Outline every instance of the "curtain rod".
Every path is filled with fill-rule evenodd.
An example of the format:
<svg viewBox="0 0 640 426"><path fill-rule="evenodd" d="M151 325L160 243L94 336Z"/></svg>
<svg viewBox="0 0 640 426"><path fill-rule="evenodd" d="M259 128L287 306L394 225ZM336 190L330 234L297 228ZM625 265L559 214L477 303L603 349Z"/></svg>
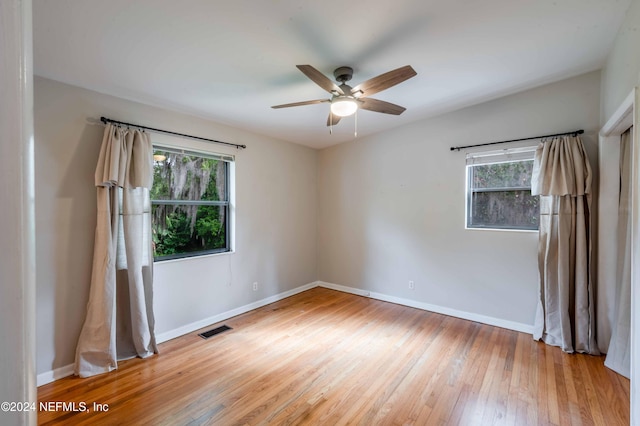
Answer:
<svg viewBox="0 0 640 426"><path fill-rule="evenodd" d="M235 144L201 137L186 134L170 131L149 127L136 124L128 123L111 119L105 117L101 117L100 119L104 124L110 123L134 127L155 132L167 134L198 140L235 147L237 149L245 149L246 145Z"/></svg>
<svg viewBox="0 0 640 426"><path fill-rule="evenodd" d="M451 147L450 150L453 151L455 150L460 151L461 149L491 145L528 140L548 138L558 136L571 135L576 136L584 133L584 129L579 130L542 136L536 136L517 139L485 143L465 146Z"/></svg>

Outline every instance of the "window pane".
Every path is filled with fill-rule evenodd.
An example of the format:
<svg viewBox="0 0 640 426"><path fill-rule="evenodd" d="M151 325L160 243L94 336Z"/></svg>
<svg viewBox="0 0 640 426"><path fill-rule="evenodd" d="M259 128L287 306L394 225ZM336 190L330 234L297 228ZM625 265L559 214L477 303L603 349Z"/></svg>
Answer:
<svg viewBox="0 0 640 426"><path fill-rule="evenodd" d="M165 151L157 148L154 152L154 180L150 195L152 200L193 200L228 201L227 184L227 163L219 160Z"/></svg>
<svg viewBox="0 0 640 426"><path fill-rule="evenodd" d="M530 190L526 190L506 191L474 192L471 195L470 216L468 226L473 227L505 228L512 229L538 229L539 215L539 196L532 196Z"/></svg>
<svg viewBox="0 0 640 426"><path fill-rule="evenodd" d="M474 189L491 188L531 188L531 176L533 165L533 160L527 161L521 161L471 166L471 186Z"/></svg>
<svg viewBox="0 0 640 426"><path fill-rule="evenodd" d="M153 223L152 227L153 237L154 257L174 256L179 258L181 254L194 254L198 252L216 250L224 251L227 246L226 223L228 206L211 206L157 205L152 205L152 211Z"/></svg>
<svg viewBox="0 0 640 426"><path fill-rule="evenodd" d="M152 201L152 223L154 254L156 260L193 256L214 252L229 251L228 230L228 215L229 209L228 178L229 170L228 163L211 154L199 154L195 152L181 152L168 148L155 148L154 153L154 181L150 193ZM200 203L214 201L226 205L204 205Z"/></svg>

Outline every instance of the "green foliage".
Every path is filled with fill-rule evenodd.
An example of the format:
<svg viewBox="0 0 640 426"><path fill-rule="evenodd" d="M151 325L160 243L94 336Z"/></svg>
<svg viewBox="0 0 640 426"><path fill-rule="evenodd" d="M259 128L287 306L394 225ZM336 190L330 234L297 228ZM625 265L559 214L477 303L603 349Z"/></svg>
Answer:
<svg viewBox="0 0 640 426"><path fill-rule="evenodd" d="M162 227L154 224L153 229L154 256L163 256L186 252L191 241L191 236L188 224L189 220L187 214L177 211L171 213L166 216L165 221L166 226Z"/></svg>
<svg viewBox="0 0 640 426"><path fill-rule="evenodd" d="M186 253L224 248L226 245L225 206L191 205L173 203L169 204L152 204L152 226L155 257L160 257ZM154 182L150 192L152 200L167 200L212 201L225 200L225 163L217 160L162 151L155 152L164 156L166 160L154 162Z"/></svg>
<svg viewBox="0 0 640 426"><path fill-rule="evenodd" d="M226 243L224 224L224 211L222 207L212 206L202 206L199 210L195 228L195 237L200 242L203 249L218 248L224 248Z"/></svg>

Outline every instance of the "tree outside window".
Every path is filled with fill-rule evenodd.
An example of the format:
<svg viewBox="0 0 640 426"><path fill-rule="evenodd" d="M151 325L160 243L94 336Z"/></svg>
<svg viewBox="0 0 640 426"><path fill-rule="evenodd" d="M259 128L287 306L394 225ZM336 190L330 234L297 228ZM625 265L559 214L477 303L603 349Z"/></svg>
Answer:
<svg viewBox="0 0 640 426"><path fill-rule="evenodd" d="M155 260L162 260L220 252L229 251L229 163L214 155L161 148L154 150L154 181L150 193L152 205L152 228L154 255Z"/></svg>
<svg viewBox="0 0 640 426"><path fill-rule="evenodd" d="M488 164L468 165L467 211L467 228L519 229L526 230L537 230L539 219L539 197L531 195L531 176L533 165L533 160L523 160Z"/></svg>

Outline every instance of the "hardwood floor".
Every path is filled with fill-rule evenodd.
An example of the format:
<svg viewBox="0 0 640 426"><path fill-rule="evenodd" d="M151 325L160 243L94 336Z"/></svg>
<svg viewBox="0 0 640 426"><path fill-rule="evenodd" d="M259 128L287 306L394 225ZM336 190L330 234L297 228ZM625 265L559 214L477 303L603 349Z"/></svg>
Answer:
<svg viewBox="0 0 640 426"><path fill-rule="evenodd" d="M205 340L194 333L160 344L160 354L146 360L136 359L120 363L118 371L88 379L66 378L38 388L39 402L86 403L87 412L39 411L39 424L231 425L278 424L341 425L346 424L375 425L399 424L430 425L629 425L629 381L603 366L603 357L565 354L557 348L534 342L529 335L322 288L315 288L224 322L234 329ZM94 403L100 404L109 411L94 411Z"/></svg>

